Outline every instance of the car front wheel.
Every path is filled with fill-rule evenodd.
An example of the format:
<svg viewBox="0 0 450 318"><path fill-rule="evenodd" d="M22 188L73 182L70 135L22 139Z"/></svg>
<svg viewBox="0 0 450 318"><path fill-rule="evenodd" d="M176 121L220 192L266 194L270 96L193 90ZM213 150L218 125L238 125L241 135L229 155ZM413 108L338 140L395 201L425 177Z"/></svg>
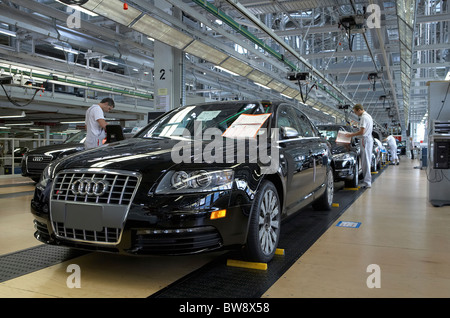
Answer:
<svg viewBox="0 0 450 318"><path fill-rule="evenodd" d="M250 222L246 245L244 249L246 258L252 261L268 263L273 257L278 244L280 234L281 212L281 208L277 190L271 181L264 181L259 190L255 198L250 218Z"/></svg>
<svg viewBox="0 0 450 318"><path fill-rule="evenodd" d="M327 174L324 186L325 186L325 191L322 196L317 199L312 205L313 209L319 211L327 211L331 209L332 207L333 200L334 194L334 182L333 173L331 169L329 169L327 173Z"/></svg>
<svg viewBox="0 0 450 318"><path fill-rule="evenodd" d="M346 180L345 182L345 186L348 187L352 188L356 188L358 187L359 179L359 170L358 161L357 159L353 168L353 178L350 180Z"/></svg>

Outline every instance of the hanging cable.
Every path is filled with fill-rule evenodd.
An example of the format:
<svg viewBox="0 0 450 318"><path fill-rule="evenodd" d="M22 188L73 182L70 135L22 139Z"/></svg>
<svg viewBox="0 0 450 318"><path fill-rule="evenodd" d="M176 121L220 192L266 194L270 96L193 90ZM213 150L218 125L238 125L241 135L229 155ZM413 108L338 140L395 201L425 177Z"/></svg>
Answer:
<svg viewBox="0 0 450 318"><path fill-rule="evenodd" d="M23 107L28 105L32 102L34 101L36 94L42 89L35 89L35 92L30 100L26 103L22 105L20 104L16 101L11 98L8 94L3 84L0 84L9 102L10 102L14 105L19 107Z"/></svg>
<svg viewBox="0 0 450 318"><path fill-rule="evenodd" d="M306 87L305 94L304 96L302 86L300 79L297 79L298 85L299 85L299 89L301 97L303 103L306 103L309 94L313 87L314 89L314 86L317 90L317 85L315 82L308 90L308 83L305 84Z"/></svg>

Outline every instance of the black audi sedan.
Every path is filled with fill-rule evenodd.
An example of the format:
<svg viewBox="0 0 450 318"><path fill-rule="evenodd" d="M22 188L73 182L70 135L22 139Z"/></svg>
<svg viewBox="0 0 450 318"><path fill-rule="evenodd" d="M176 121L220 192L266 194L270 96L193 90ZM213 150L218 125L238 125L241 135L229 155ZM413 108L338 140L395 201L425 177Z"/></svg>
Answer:
<svg viewBox="0 0 450 318"><path fill-rule="evenodd" d="M70 154L84 150L84 142L86 134L86 130L81 130L69 138L61 144L47 145L28 150L22 157L21 165L22 175L31 178L33 181L38 182L45 167L51 162L59 158L65 157Z"/></svg>
<svg viewBox="0 0 450 318"><path fill-rule="evenodd" d="M21 160L21 164L22 176L31 178L33 181L38 182L44 169L50 162L84 150L84 143L86 135L86 130L81 130L62 143L59 144L47 145L28 150L23 156ZM122 129L120 125L115 125L111 124L107 126L112 128L107 133L107 138L104 139L104 143L114 142L116 140L122 140L130 137L135 133L122 133L119 137L115 132Z"/></svg>
<svg viewBox="0 0 450 318"><path fill-rule="evenodd" d="M355 188L358 186L359 181L359 177L362 173L360 153L360 148L356 138L353 137L350 144L336 143L336 139L339 131L350 132L355 132L354 128L346 125L332 124L325 125L318 125L317 127L322 135L330 142L332 149L331 148L332 156L332 168L334 172L334 181L344 181L346 187Z"/></svg>
<svg viewBox="0 0 450 318"><path fill-rule="evenodd" d="M334 187L329 144L319 136L318 130L301 111L289 104L254 101L234 101L230 102L217 102L181 107L164 114L145 127L132 138L96 149L83 151L48 164L37 186L31 204L36 229L35 237L42 242L85 249L140 255L147 254L189 254L225 248L241 248L248 260L267 262L274 256L280 235L281 221L312 202L314 209L329 210L332 204Z"/></svg>

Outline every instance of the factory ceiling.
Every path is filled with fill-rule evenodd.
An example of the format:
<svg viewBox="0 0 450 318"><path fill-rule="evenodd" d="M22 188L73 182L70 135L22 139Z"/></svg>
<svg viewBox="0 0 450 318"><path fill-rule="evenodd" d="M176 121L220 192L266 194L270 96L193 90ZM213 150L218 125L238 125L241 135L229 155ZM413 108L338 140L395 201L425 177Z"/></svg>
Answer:
<svg viewBox="0 0 450 318"><path fill-rule="evenodd" d="M427 81L444 80L450 70L449 37L450 12L447 1L433 0L371 1L355 0L323 0L301 1L275 0L219 0L215 1L193 0L136 0L130 1L108 0L70 1L38 0L0 1L0 78L13 77L15 82L0 89L0 113L5 115L26 112L24 118L0 118L0 127L9 123L33 122L35 126L58 126L63 122L83 120L85 109L100 97L113 96L118 106L110 117L120 122L142 120L147 113L155 110L154 89L154 41L160 41L183 51L183 104L200 98L211 100L242 99L280 99L295 103L316 122L342 121L357 121L348 108L360 102L374 118L378 128L386 132L406 128L409 123L418 123L425 119L428 105ZM67 3L79 3L79 7L68 7ZM223 69L237 73L231 75Z"/></svg>

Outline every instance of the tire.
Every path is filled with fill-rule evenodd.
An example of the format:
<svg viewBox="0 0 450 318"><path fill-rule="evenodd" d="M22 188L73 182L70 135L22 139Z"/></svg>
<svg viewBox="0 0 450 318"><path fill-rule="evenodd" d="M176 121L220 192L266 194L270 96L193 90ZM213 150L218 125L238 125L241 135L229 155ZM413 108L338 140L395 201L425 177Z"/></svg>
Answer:
<svg viewBox="0 0 450 318"><path fill-rule="evenodd" d="M351 180L345 180L345 186L349 188L356 188L358 187L359 179L359 169L358 160L356 160L356 162L353 168L353 179Z"/></svg>
<svg viewBox="0 0 450 318"><path fill-rule="evenodd" d="M32 177L31 179L36 183L38 183L40 181L40 177Z"/></svg>
<svg viewBox="0 0 450 318"><path fill-rule="evenodd" d="M314 210L321 211L327 211L331 209L332 207L334 191L334 181L333 174L331 169L329 169L327 173L327 174L325 182L325 191L320 198L313 202L312 206Z"/></svg>
<svg viewBox="0 0 450 318"><path fill-rule="evenodd" d="M279 242L281 219L281 206L277 190L271 181L263 181L263 183L258 191L252 208L249 227L246 244L244 248L244 254L245 258L251 261L267 263L272 259Z"/></svg>

